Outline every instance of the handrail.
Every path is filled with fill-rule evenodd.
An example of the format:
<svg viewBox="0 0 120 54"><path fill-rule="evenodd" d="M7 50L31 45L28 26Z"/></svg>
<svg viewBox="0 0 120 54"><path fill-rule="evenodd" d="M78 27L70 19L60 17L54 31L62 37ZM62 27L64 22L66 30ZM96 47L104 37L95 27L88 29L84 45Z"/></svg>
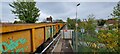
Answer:
<svg viewBox="0 0 120 54"><path fill-rule="evenodd" d="M61 37L60 37L57 42L52 51L50 52L53 52L57 46L60 41Z"/></svg>
<svg viewBox="0 0 120 54"><path fill-rule="evenodd" d="M57 37L53 39L52 43L51 41L49 45L47 45L47 46L40 54L44 53L53 43L60 35L62 33L59 33Z"/></svg>

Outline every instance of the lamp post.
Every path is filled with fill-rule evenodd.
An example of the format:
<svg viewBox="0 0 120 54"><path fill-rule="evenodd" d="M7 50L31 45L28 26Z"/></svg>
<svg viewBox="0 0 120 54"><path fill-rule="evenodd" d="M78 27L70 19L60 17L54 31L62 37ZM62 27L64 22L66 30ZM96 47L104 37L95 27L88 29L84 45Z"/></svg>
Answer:
<svg viewBox="0 0 120 54"><path fill-rule="evenodd" d="M77 8L80 4L79 2L76 6L76 52L78 52L78 41L77 30L78 25L77 20Z"/></svg>

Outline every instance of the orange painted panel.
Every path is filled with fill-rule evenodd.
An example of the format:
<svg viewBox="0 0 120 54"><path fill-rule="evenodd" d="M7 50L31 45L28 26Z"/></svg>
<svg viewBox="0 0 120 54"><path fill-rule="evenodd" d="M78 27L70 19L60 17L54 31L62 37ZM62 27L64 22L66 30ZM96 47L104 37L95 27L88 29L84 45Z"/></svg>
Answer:
<svg viewBox="0 0 120 54"><path fill-rule="evenodd" d="M4 25L3 24L2 29L0 29L1 33L0 31L0 34L2 33L2 36L0 36L1 39L2 37L2 42L0 42L0 46L3 46L1 47L0 48L0 53L1 51L6 52L31 52L35 51L35 49L43 43L45 39L44 38L45 36L46 40L54 33L54 35L55 35L63 25L63 24L58 23L54 24L48 24L44 23L46 24L16 24ZM58 28L58 25L60 25L60 28ZM45 32L44 30L43 26L44 28L45 26ZM19 31L20 30L22 31Z"/></svg>
<svg viewBox="0 0 120 54"><path fill-rule="evenodd" d="M44 28L39 28L35 29L35 34L34 38L36 38L34 40L36 50L38 46L39 47L44 41Z"/></svg>
<svg viewBox="0 0 120 54"><path fill-rule="evenodd" d="M60 24L60 28L64 27L63 26L63 24Z"/></svg>
<svg viewBox="0 0 120 54"><path fill-rule="evenodd" d="M0 43L0 46L2 46L2 48L0 48L0 51L5 52L31 52L31 40L30 36L31 38L30 31L31 30L26 30L22 31L14 32L10 33L2 34L2 43Z"/></svg>
<svg viewBox="0 0 120 54"><path fill-rule="evenodd" d="M58 31L58 24L56 24L55 28L56 26L56 34Z"/></svg>

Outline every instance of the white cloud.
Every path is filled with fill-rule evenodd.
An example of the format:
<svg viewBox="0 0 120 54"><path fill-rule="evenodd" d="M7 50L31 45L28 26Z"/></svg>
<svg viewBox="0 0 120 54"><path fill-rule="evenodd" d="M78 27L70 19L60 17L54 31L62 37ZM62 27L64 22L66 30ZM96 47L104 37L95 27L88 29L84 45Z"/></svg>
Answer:
<svg viewBox="0 0 120 54"><path fill-rule="evenodd" d="M52 16L54 20L55 19L61 19L65 21L67 18L67 17L74 18L75 18L76 14L75 16L76 12L76 4L78 3L74 2L37 2L37 6L40 10L41 13L39 17L39 21L43 21L45 19L49 16ZM87 17L89 14L93 14L97 17L95 18L106 18L109 16L113 9L113 7L118 3L114 2L81 2L81 4L78 8L78 18L82 19L87 18ZM5 21L13 21L15 17L12 13L11 15L11 8L8 4L10 3L8 2L3 2L4 4L2 6L2 10L3 8L2 12L3 16L2 20Z"/></svg>
<svg viewBox="0 0 120 54"><path fill-rule="evenodd" d="M99 2L91 3L92 2L88 3L84 2L86 3L81 3L81 6L79 6L78 14L79 16L77 17L84 19L82 18L87 18L87 17L89 14L93 14L97 17L95 18L100 18L105 19L103 18L108 18L108 17L111 13L113 9L114 6L115 8L116 3L114 2L101 2L103 3Z"/></svg>
<svg viewBox="0 0 120 54"><path fill-rule="evenodd" d="M52 16L54 18L52 15L48 14L45 13L41 11L40 13L39 20L40 21L42 21L46 19L47 17Z"/></svg>

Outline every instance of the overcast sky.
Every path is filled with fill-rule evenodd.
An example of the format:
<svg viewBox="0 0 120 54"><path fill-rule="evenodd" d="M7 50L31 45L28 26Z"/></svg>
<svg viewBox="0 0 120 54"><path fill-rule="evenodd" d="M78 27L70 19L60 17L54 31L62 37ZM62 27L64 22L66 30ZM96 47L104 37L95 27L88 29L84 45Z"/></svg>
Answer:
<svg viewBox="0 0 120 54"><path fill-rule="evenodd" d="M36 4L39 9L40 9L40 13L41 13L39 17L39 21L43 21L46 17L51 16L52 16L54 20L57 19L63 19L64 21L68 18L66 17L75 18L76 8L76 6L78 2L37 2L37 4ZM78 18L81 19L86 19L89 14L94 14L97 20L98 19L106 19L110 17L107 17L111 15L109 14L111 14L114 7L116 6L117 2L80 2L80 6L77 7L78 11ZM12 9L9 5L10 2L2 2L2 17L1 21L4 22L8 22L8 21L10 22L16 20L13 18L17 17L10 11Z"/></svg>

